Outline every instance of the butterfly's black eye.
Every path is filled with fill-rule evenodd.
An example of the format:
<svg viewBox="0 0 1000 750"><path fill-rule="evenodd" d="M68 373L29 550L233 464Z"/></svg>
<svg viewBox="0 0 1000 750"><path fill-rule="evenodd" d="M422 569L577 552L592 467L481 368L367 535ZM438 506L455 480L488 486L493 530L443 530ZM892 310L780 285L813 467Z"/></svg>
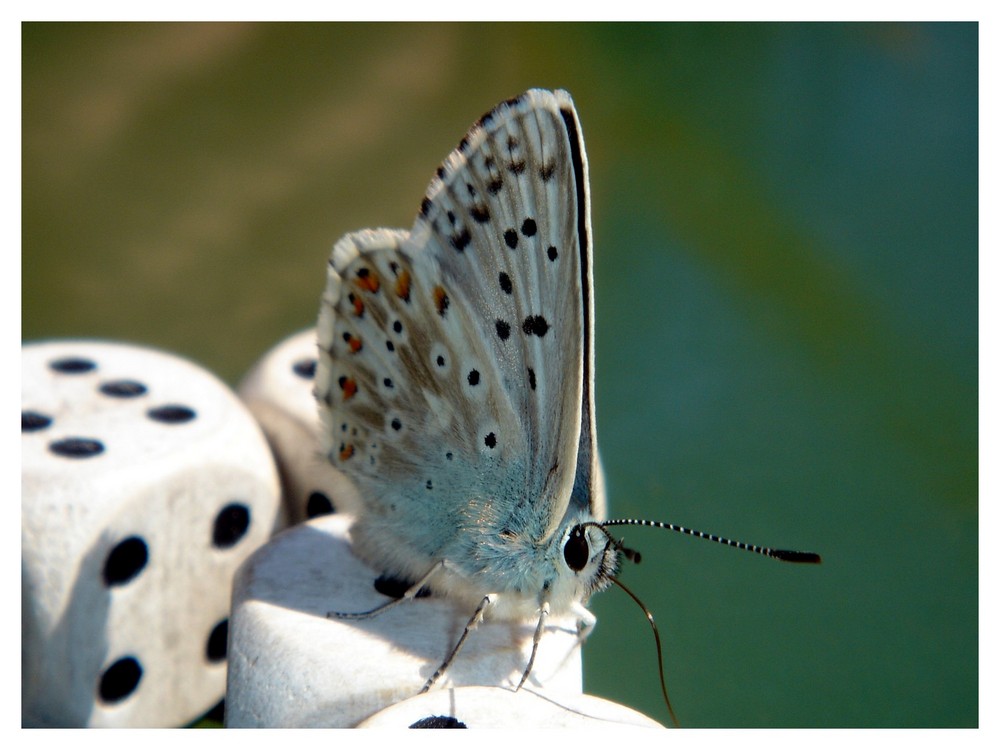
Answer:
<svg viewBox="0 0 1000 750"><path fill-rule="evenodd" d="M569 568L575 572L581 571L586 565L589 560L589 545L586 538L583 527L578 525L573 528L567 541L564 547L564 557Z"/></svg>

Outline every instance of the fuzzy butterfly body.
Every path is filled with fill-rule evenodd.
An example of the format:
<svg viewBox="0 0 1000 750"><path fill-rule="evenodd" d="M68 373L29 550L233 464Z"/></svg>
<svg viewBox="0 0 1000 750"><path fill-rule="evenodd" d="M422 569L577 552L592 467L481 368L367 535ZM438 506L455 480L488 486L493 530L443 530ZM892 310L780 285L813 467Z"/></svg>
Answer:
<svg viewBox="0 0 1000 750"><path fill-rule="evenodd" d="M570 96L564 91L531 90L484 115L437 170L410 231L379 229L348 234L334 246L319 318L319 362L316 380L326 460L353 480L357 494L349 510L357 517L351 533L356 552L379 570L409 580L428 579L433 591L475 603L491 595L489 616L515 618L576 609L613 574L618 557L605 532L582 524L604 516L604 494L596 450L593 393L593 303L589 189L586 157L578 118Z"/></svg>

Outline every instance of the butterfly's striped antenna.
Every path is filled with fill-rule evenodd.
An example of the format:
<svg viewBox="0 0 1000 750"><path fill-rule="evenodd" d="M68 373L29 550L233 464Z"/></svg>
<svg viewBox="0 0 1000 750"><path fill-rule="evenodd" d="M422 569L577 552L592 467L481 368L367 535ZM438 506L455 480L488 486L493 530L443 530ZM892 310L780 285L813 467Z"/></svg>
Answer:
<svg viewBox="0 0 1000 750"><path fill-rule="evenodd" d="M661 642L657 627L652 614L636 595L627 587L616 578L612 576L610 580L622 589L643 611L651 627L655 640L659 670L659 676L662 694L664 698L671 720L678 729L680 725L669 699L665 682Z"/></svg>
<svg viewBox="0 0 1000 750"><path fill-rule="evenodd" d="M645 526L665 529L723 544L786 562L819 564L822 558L818 553L776 549L750 544L687 528L676 524L638 519L614 519L607 521L603 521L597 524L603 527L628 525L637 526Z"/></svg>

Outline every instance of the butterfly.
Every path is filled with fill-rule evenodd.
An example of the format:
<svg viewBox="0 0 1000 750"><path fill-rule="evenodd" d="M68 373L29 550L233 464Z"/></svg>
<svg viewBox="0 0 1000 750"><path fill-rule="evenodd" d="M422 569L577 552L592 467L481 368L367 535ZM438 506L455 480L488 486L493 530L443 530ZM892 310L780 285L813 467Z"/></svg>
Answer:
<svg viewBox="0 0 1000 750"><path fill-rule="evenodd" d="M535 89L503 102L479 119L435 172L410 230L374 229L347 234L333 246L318 324L319 350L316 383L325 458L357 487L351 536L355 554L391 577L413 582L403 599L410 599L424 586L467 606L472 615L462 637L423 689L428 689L445 671L473 627L481 618L536 621L532 650L519 686L528 678L547 616L571 612L578 618L582 636L596 621L585 606L592 594L612 584L622 555L636 557L608 529L623 523L654 525L712 538L674 525L630 520L605 521L606 497L597 446L594 394L594 307L591 214L588 164L579 117L568 92ZM812 553L786 553L715 539L777 557ZM396 600L356 617L369 617L403 600Z"/></svg>

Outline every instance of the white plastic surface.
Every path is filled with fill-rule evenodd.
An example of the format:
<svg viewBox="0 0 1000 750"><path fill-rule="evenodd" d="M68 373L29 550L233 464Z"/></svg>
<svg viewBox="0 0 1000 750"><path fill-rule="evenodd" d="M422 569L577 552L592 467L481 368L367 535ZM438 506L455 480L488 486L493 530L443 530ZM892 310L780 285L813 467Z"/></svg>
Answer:
<svg viewBox="0 0 1000 750"><path fill-rule="evenodd" d="M358 621L327 619L327 611L360 612L390 600L372 588L378 572L368 568L351 553L348 540L349 517L330 514L281 533L251 557L240 570L234 584L230 637L226 724L231 727L352 727L383 708L415 696L450 651L473 613L435 596L406 601L371 619ZM459 657L432 691L456 685L517 686L530 655L535 622L515 623L486 621L473 631ZM548 621L526 688L554 696L580 696L582 688L581 657L575 619L553 617Z"/></svg>
<svg viewBox="0 0 1000 750"><path fill-rule="evenodd" d="M245 407L223 383L197 365L160 351L121 344L85 341L55 341L22 347L22 722L28 726L180 726L197 718L221 700L225 685L225 636L233 574L241 562L273 533L279 506L277 474L266 441ZM246 530L220 546L213 542L216 519L225 509L239 506L248 513ZM119 568L139 567L131 579L107 582L111 553L129 538L136 539ZM102 450L90 455L59 455L52 447L68 437L96 441ZM102 681L111 665L132 658L118 678L113 701L101 697ZM73 358L97 365L87 372L57 372L51 363ZM150 419L150 409L181 406L174 421ZM125 394L107 395L101 387L125 382Z"/></svg>
<svg viewBox="0 0 1000 750"><path fill-rule="evenodd" d="M550 729L604 729L613 727L664 728L661 724L642 714L619 704L585 694L544 695L523 687L520 691L493 687L463 687L434 691L408 699L377 713L360 724L359 728L458 728L481 729L541 728Z"/></svg>

